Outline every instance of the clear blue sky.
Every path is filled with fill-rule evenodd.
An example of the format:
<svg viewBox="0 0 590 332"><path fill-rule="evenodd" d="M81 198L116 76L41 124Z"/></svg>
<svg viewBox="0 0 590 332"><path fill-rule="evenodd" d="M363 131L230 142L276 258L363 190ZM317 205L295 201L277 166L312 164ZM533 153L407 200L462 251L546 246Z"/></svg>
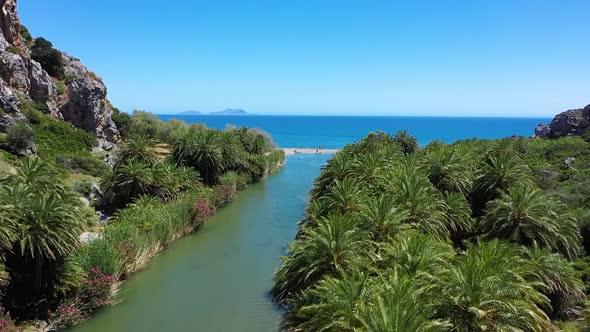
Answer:
<svg viewBox="0 0 590 332"><path fill-rule="evenodd" d="M561 111L590 104L590 1L546 0L447 0L419 1L321 0L229 1L79 0L20 0L19 5L21 19L34 35L47 37L57 47L79 58L103 78L108 87L111 101L122 110L143 109L158 113L167 113L187 110L214 111L229 108L241 108L257 114L339 114L521 116L550 116Z"/></svg>

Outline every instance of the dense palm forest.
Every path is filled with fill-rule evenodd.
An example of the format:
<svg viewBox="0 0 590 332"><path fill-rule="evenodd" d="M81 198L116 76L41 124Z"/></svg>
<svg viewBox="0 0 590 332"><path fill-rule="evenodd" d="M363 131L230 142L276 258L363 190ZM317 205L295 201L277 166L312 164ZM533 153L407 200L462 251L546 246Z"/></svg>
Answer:
<svg viewBox="0 0 590 332"><path fill-rule="evenodd" d="M57 329L77 324L86 319L95 309L111 303L120 281L148 264L151 258L177 238L194 231L216 211L236 198L237 191L258 180L281 164L285 154L275 148L270 137L260 130L248 128L211 129L199 124L190 125L177 121L163 122L147 112L137 112L132 116L117 112L116 121L126 140L112 156L93 152L94 136L44 114L33 106L27 112L32 127L29 139L35 139L38 149L37 156L30 157L13 155L7 142L12 137L0 137L0 143L7 151L0 150L0 298L0 331L13 331L17 322L45 320L47 329Z"/></svg>
<svg viewBox="0 0 590 332"><path fill-rule="evenodd" d="M300 222L298 234L275 276L273 299L288 309L281 324L286 331L532 331L577 330L584 326L584 310L590 277L586 254L590 248L590 145L577 136L553 140L514 138L499 140L466 140L447 145L436 140L422 149L406 131L393 135L374 133L340 151L328 163L314 185L304 219Z"/></svg>

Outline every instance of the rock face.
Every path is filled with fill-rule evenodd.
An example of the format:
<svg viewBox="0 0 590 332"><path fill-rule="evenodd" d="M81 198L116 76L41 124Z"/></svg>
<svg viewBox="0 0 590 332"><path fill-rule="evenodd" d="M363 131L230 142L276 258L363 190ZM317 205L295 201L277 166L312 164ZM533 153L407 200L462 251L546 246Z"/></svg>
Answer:
<svg viewBox="0 0 590 332"><path fill-rule="evenodd" d="M60 106L60 113L66 121L69 121L79 128L95 133L99 142L99 149L110 150L113 146L113 144L119 141L119 134L115 124L111 118L113 110L110 102L106 99L107 93L107 88L99 77L95 74L87 69L79 60L64 53L61 53L64 61L66 75L73 78L67 88L67 102Z"/></svg>
<svg viewBox="0 0 590 332"><path fill-rule="evenodd" d="M20 28L20 21L16 11L17 7L16 0L0 0L0 109L0 132L5 132L8 127L27 120L21 112L20 98L43 104L51 116L71 122L75 126L95 134L99 143L97 150L111 150L120 139L117 128L111 118L113 108L107 98L107 90L100 77L87 69L79 60L64 53L62 55L66 80L61 81L57 78L50 76L39 63L30 57L30 51L26 42L19 34Z"/></svg>
<svg viewBox="0 0 590 332"><path fill-rule="evenodd" d="M580 109L574 109L566 111L555 116L549 125L539 124L535 130L535 136L539 137L556 138L565 136L580 135L584 134L586 131L590 130L590 105Z"/></svg>

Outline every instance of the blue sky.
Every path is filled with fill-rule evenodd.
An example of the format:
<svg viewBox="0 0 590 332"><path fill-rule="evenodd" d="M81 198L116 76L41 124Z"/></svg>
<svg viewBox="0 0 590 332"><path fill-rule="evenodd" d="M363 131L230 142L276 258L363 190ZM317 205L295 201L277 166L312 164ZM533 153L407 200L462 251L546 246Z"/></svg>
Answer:
<svg viewBox="0 0 590 332"><path fill-rule="evenodd" d="M561 111L590 104L590 27L588 23L590 1L500 0L373 1L365 0L187 1L119 0L85 1L75 0L31 1L21 0L19 6L21 20L35 36L45 36L57 47L81 59L91 69L104 78L112 103L123 110L143 109L158 113L167 113L187 110L214 111L230 108L241 108L256 114L288 114L502 116L551 116Z"/></svg>

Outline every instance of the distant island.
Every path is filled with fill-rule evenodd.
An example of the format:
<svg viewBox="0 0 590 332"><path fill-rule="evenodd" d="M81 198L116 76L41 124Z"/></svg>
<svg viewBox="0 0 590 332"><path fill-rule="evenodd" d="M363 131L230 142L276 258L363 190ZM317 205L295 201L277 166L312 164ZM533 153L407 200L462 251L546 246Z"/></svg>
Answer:
<svg viewBox="0 0 590 332"><path fill-rule="evenodd" d="M227 109L222 111L212 112L209 114L213 115L247 115L248 113L242 109Z"/></svg>
<svg viewBox="0 0 590 332"><path fill-rule="evenodd" d="M242 109L224 109L226 110L207 113L203 113L199 111L190 110L188 111L184 111L177 114L184 115L249 115L249 113L248 113Z"/></svg>

